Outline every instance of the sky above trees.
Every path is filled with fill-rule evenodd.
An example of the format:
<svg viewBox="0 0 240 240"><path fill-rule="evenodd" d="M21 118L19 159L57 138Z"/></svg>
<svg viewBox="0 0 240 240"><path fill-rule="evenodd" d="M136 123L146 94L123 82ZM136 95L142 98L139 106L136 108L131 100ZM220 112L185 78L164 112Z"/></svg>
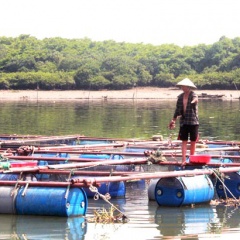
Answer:
<svg viewBox="0 0 240 240"><path fill-rule="evenodd" d="M240 37L240 13L239 15L240 4L240 0L57 0L0 0L0 36L12 37L16 37L22 34L28 34L40 39L53 37L74 38L89 38L95 41L113 40L118 42L143 43L157 45L172 43L181 46L190 46L197 45L202 43L209 44L216 42L223 36L230 38Z"/></svg>

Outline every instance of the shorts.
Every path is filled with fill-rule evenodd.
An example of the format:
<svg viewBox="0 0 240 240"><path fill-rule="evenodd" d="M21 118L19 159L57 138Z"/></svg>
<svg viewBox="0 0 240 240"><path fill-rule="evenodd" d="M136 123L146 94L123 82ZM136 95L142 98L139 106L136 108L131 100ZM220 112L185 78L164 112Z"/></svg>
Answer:
<svg viewBox="0 0 240 240"><path fill-rule="evenodd" d="M190 134L190 141L197 141L198 137L198 131L199 125L184 125L180 127L179 133L178 140L187 141L188 141L188 138Z"/></svg>

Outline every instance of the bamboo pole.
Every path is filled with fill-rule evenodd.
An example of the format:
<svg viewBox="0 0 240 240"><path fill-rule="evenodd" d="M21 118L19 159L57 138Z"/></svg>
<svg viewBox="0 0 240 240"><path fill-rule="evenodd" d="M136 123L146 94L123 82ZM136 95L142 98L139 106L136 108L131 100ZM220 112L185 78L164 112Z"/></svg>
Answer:
<svg viewBox="0 0 240 240"><path fill-rule="evenodd" d="M141 173L129 176L117 176L90 178L92 177L87 178L77 178L71 179L72 184L79 183L84 183L88 185L93 185L98 184L102 182L126 181L140 179L151 179L175 177L189 176L204 175L211 175L214 173L214 169L196 169L194 170L171 171L165 172L145 173ZM218 171L222 173L231 172L238 172L240 169L240 167L235 167L231 168L219 168Z"/></svg>
<svg viewBox="0 0 240 240"><path fill-rule="evenodd" d="M109 143L105 144L95 144L77 145L72 145L56 146L52 146L40 147L35 150L42 150L49 151L49 152L58 150L67 151L75 150L79 149L102 149L111 148L124 147L124 143Z"/></svg>
<svg viewBox="0 0 240 240"><path fill-rule="evenodd" d="M136 172L134 171L113 171L92 171L74 170L58 170L46 169L42 169L44 170L39 170L39 173L42 174L58 174L69 175L70 173L74 174L74 176L78 175L83 176L114 176L131 175L136 174Z"/></svg>
<svg viewBox="0 0 240 240"><path fill-rule="evenodd" d="M66 140L73 140L79 137L75 135L74 136L70 135L72 136L47 136L39 137L28 139L20 138L22 139L8 140L2 141L2 144L6 143L7 144L25 144L39 142L53 141Z"/></svg>
<svg viewBox="0 0 240 240"><path fill-rule="evenodd" d="M66 151L58 150L50 151L42 150L35 153L53 153L58 154L62 153L67 154L92 154L103 155L116 156L116 155L132 157L147 157L145 152L128 152L98 151L99 152L93 151ZM34 155L30 156L16 156L12 155L12 156L7 155L8 160L33 160L54 161L67 161L78 162L95 161L99 160L97 157L92 159L88 158L77 158L69 156L70 157L62 157L52 156L47 157L35 156ZM240 155L225 155L213 154L209 151L208 150L208 154L210 154L211 158L215 158L224 159L229 158L235 160L240 159ZM175 158L173 157L180 157L182 156L181 152L171 151L167 152L165 151L161 151L162 156ZM150 151L149 154L154 153L154 151ZM237 150L234 147L233 151ZM189 157L189 154L186 155ZM214 149L213 152L215 152Z"/></svg>
<svg viewBox="0 0 240 240"><path fill-rule="evenodd" d="M1 170L0 172L6 173L10 173L31 172L40 172L43 170L62 170L71 169L71 171L75 170L79 168L93 167L100 166L122 165L139 165L148 164L149 159L145 158L136 158L136 159L114 160L97 160L93 162L88 161L88 162L77 163L61 164L48 165L44 166L24 167L17 167L11 168L8 170ZM200 166L211 167L223 167L221 166L228 167L239 167L240 163L215 163L201 164L197 164L187 163L186 166L195 166L196 168ZM172 166L170 165L178 166L182 166L182 165L181 161L177 162L178 161L165 161L167 162L163 162L153 163L160 166Z"/></svg>
<svg viewBox="0 0 240 240"><path fill-rule="evenodd" d="M102 166L113 165L117 165L126 164L124 165L133 164L146 164L148 160L145 158L138 158L140 159L136 159L116 160L99 160L92 162L89 161L84 163L74 163L62 164L48 165L44 166L28 167L17 167L11 168L8 170L1 170L5 173L9 173L9 172L13 173L22 172L35 172L44 169L73 169L87 167ZM51 159L48 160L51 161Z"/></svg>
<svg viewBox="0 0 240 240"><path fill-rule="evenodd" d="M77 184L73 186L73 184L69 182L50 182L34 181L28 182L30 181L23 181L19 180L15 181L8 181L0 180L0 186L12 186L17 184L17 185L21 186L25 186L27 183L29 186L42 187L66 187L70 186L77 187L81 187L88 186L84 183L77 183ZM100 186L98 185L93 185L96 186Z"/></svg>
<svg viewBox="0 0 240 240"><path fill-rule="evenodd" d="M86 177L72 178L70 182L46 182L24 181L20 180L14 181L10 181L0 180L0 186L22 185L21 186L28 184L30 186L42 186L47 187L51 186L60 187L81 187L94 185L95 186L99 186L102 184L100 183L110 182L127 181L139 179L153 179L175 177L189 176L206 175L211 175L214 173L214 169L197 169L195 170L187 170L177 171L163 172L145 173L141 173L133 175L125 176L119 176L97 177ZM233 167L231 168L220 168L219 167L218 172L223 173L232 172L236 172L240 171L240 167Z"/></svg>

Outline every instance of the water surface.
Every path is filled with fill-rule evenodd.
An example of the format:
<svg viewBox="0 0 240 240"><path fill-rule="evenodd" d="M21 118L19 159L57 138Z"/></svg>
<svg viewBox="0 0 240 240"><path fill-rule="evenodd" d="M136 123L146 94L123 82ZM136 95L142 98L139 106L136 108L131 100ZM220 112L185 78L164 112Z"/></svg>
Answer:
<svg viewBox="0 0 240 240"><path fill-rule="evenodd" d="M121 209L130 220L125 224L100 224L88 223L84 217L65 218L42 216L28 216L0 215L0 239L115 239L135 239L139 240L144 239L229 239L240 235L240 225L239 208L232 206L214 206L207 204L193 207L183 207L177 208L161 207L154 201L149 201L147 194L147 184L142 187L130 182L128 185L125 199L111 199L110 201ZM168 130L167 126L172 117L175 106L175 101L152 101L148 100L142 101L132 101L98 101L46 102L23 101L15 102L1 102L0 115L1 133L14 134L58 135L79 134L96 137L131 138L138 138L143 139L150 138L156 134L161 134L165 138L172 136L174 140L177 135L178 129L172 131ZM239 101L206 100L200 100L199 105L200 130L201 138L208 139L240 141L239 113L240 105ZM111 206L101 199L97 201L90 199L87 213L87 217L93 216L94 209Z"/></svg>

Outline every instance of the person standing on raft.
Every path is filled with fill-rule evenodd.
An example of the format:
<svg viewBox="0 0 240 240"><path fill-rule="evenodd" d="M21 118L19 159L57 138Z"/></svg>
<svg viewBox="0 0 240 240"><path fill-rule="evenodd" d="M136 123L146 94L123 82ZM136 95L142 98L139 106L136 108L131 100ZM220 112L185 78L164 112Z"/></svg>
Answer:
<svg viewBox="0 0 240 240"><path fill-rule="evenodd" d="M182 141L182 165L186 165L186 161L187 143L190 135L190 155L195 155L196 142L198 138L198 130L199 126L198 113L198 96L192 90L197 88L191 80L186 78L179 82L175 85L179 87L184 91L179 95L177 100L175 112L172 119L169 124L169 129L175 129L175 124L177 119L180 118L180 126L178 139Z"/></svg>

